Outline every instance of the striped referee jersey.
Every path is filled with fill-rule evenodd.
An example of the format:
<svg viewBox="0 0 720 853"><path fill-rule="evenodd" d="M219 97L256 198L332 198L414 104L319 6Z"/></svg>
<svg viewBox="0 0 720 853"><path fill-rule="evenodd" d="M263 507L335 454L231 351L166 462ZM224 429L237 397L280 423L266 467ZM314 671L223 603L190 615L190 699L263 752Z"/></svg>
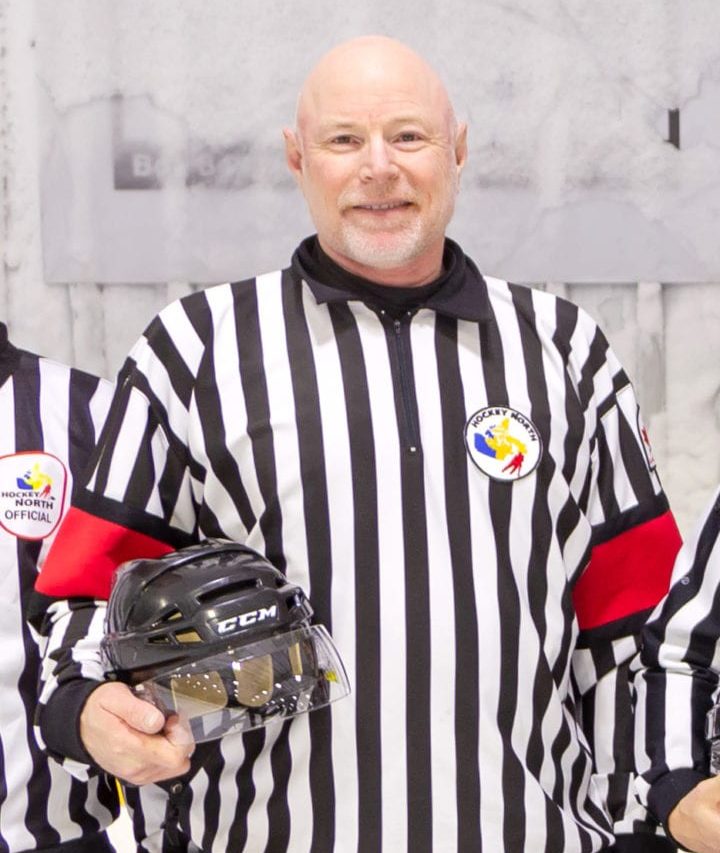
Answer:
<svg viewBox="0 0 720 853"><path fill-rule="evenodd" d="M718 643L720 636L720 494L719 489L693 535L684 545L676 560L669 594L653 614L644 631L639 671L636 678L637 692L637 766L642 775L638 780L638 789L658 819L665 823L674 806L698 783L709 776L709 746L705 738L705 715L718 700L720 669L718 662Z"/></svg>
<svg viewBox="0 0 720 853"><path fill-rule="evenodd" d="M310 263L312 238L297 251L290 268L243 282L214 287L172 303L153 321L126 361L86 487L77 496L36 589L50 606L45 624L57 661L42 694L39 723L45 743L75 773L82 774L83 750L57 719L66 718L94 665L88 650L100 640L101 613L89 600L107 598L112 573L122 559L158 555L211 536L241 541L261 552L307 592L319 621L332 633L348 671L353 696L291 721L197 746L190 778L139 789L136 831L146 850L159 850L159 828L165 818L207 853L355 853L591 852L612 845L614 829L645 832L642 843L658 840L641 813L627 809L632 760L628 667L644 617L665 592L679 537L657 477L630 382L595 324L575 306L547 294L483 277L456 244L448 243L443 283L413 310L388 311L361 282L356 293L339 286Z"/></svg>
<svg viewBox="0 0 720 853"><path fill-rule="evenodd" d="M8 342L6 327L0 323L0 563L2 567L0 641L2 652L0 718L0 851L7 853L53 848L68 841L68 850L99 851L107 849L98 833L114 819L118 808L115 793L97 776L87 783L73 779L39 750L32 733L40 658L37 645L23 618L38 570L69 503L74 477L87 462L95 439L96 427L101 423L111 398L110 384L84 373L15 348Z"/></svg>

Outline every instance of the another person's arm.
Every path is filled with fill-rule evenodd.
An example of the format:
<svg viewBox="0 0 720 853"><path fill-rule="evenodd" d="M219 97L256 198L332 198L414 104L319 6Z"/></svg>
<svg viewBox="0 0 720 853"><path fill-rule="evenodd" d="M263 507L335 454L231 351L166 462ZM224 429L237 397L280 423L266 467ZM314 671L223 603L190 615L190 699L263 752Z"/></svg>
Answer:
<svg viewBox="0 0 720 853"><path fill-rule="evenodd" d="M677 557L671 590L643 631L642 668L636 678L637 702L637 731L636 744L638 767L642 774L638 787L643 798L677 841L689 849L701 853L720 850L720 778L709 779L709 751L705 736L705 717L718 695L720 616L720 495L718 490L704 519Z"/></svg>

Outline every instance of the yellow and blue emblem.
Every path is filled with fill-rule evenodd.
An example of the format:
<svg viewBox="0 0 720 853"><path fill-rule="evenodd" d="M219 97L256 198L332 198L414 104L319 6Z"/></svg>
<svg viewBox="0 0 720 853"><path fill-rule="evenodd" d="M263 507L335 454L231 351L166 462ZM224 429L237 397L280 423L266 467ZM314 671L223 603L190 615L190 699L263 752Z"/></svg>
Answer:
<svg viewBox="0 0 720 853"><path fill-rule="evenodd" d="M542 454L542 443L538 430L529 418L517 410L503 406L487 406L475 412L468 420L465 427L465 441L468 454L476 466L489 477L501 481L512 481L526 476L536 469Z"/></svg>
<svg viewBox="0 0 720 853"><path fill-rule="evenodd" d="M63 514L68 486L68 472L62 461L52 454L44 451L24 451L0 457L0 529L20 539L37 540L46 538L54 532Z"/></svg>

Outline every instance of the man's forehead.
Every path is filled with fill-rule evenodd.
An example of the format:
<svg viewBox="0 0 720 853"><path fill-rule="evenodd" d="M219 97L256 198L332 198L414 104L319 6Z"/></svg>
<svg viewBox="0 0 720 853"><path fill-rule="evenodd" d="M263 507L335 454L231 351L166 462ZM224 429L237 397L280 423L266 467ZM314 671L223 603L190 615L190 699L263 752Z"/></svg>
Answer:
<svg viewBox="0 0 720 853"><path fill-rule="evenodd" d="M397 42L382 38L361 39L340 46L328 54L319 62L306 81L299 99L298 118L300 122L325 123L328 118L353 121L370 116L390 116L395 110L410 116L423 116L430 121L443 121L452 111L445 89L434 70L416 54Z"/></svg>
<svg viewBox="0 0 720 853"><path fill-rule="evenodd" d="M307 99L303 110L305 120L314 127L342 129L369 124L393 125L416 122L425 125L439 125L444 123L447 115L447 103L429 93L393 91L395 92L358 91L350 92L333 86Z"/></svg>

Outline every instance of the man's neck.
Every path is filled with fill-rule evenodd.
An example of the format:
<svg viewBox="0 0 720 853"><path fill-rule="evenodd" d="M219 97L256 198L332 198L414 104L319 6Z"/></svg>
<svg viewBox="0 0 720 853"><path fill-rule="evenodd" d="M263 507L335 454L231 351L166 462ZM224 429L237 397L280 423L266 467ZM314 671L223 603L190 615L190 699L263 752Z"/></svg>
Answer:
<svg viewBox="0 0 720 853"><path fill-rule="evenodd" d="M319 243L325 254L341 267L350 273L374 283L392 287L420 287L438 279L443 271L443 260L444 240L430 251L424 253L420 257L398 267L386 269L369 266L356 261L334 250L319 238Z"/></svg>

